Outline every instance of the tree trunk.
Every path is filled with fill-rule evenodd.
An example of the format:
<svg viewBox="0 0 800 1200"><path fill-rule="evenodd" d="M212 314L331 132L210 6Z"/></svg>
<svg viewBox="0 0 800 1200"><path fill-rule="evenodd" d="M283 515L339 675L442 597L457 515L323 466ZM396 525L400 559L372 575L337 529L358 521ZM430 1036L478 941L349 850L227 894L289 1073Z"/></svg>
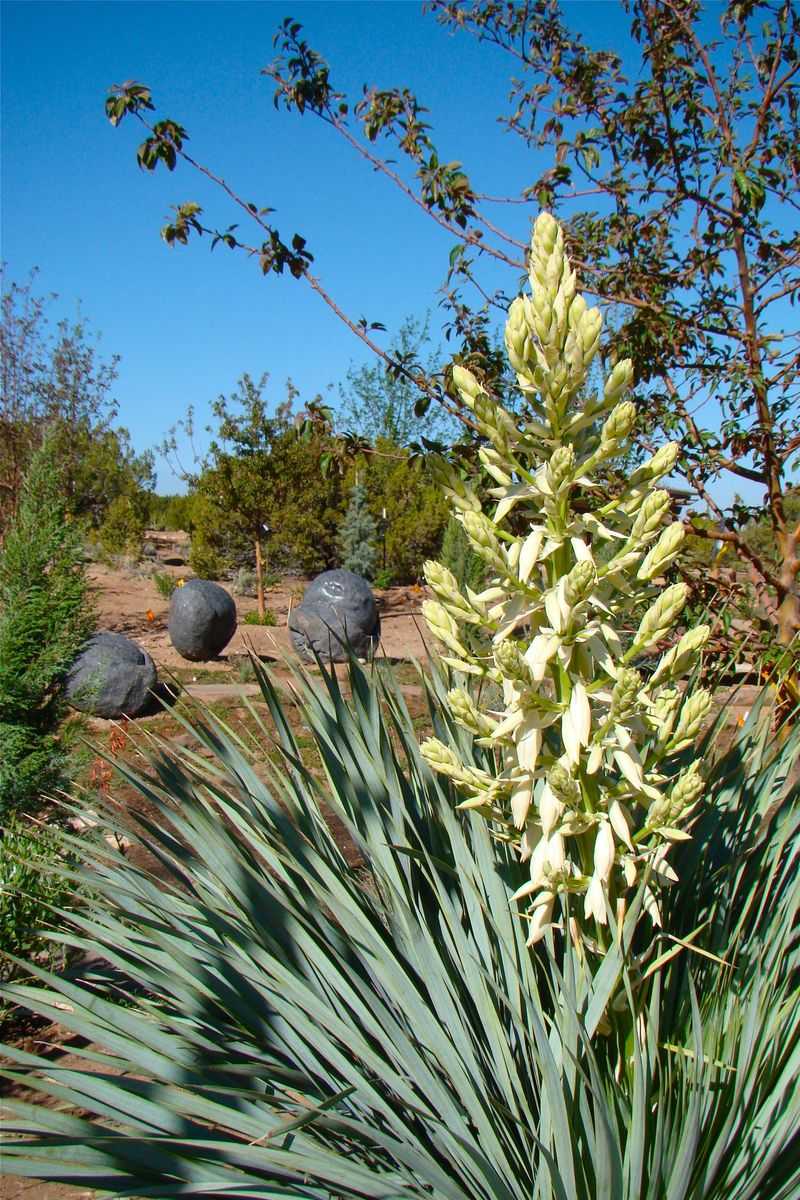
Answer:
<svg viewBox="0 0 800 1200"><path fill-rule="evenodd" d="M255 563L257 595L257 600L259 620L263 623L265 616L264 579L262 546L260 536L255 536Z"/></svg>
<svg viewBox="0 0 800 1200"><path fill-rule="evenodd" d="M778 545L781 562L780 573L781 596L778 611L779 642L783 645L789 645L800 630L800 588L797 574L800 569L800 559L798 555L798 544L800 540L800 524L794 530L787 529L778 535Z"/></svg>

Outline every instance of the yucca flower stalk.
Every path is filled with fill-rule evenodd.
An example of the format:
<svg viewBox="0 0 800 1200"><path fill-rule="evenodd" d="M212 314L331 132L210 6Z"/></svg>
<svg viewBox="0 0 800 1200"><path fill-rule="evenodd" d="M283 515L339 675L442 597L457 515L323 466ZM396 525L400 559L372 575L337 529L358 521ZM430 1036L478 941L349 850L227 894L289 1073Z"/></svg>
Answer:
<svg viewBox="0 0 800 1200"><path fill-rule="evenodd" d="M684 526L670 519L670 495L657 485L677 461L678 444L667 443L629 475L620 493L607 500L600 479L604 468L628 450L637 410L627 395L634 379L630 359L616 362L600 395L587 394L588 370L598 351L603 317L579 293L558 223L545 212L535 222L530 254L530 293L511 304L504 338L525 402L525 416L517 417L492 398L470 371L454 366L453 380L487 445L479 450L482 467L491 479L492 512L484 512L475 492L442 460L437 471L470 543L494 574L484 591L460 590L449 570L429 561L424 572L436 598L423 605L429 630L446 647L444 662L456 672L500 685L502 705L482 708L465 685L448 692L451 717L495 753L496 772L478 769L434 737L423 742L422 754L432 768L451 779L463 798L459 806L487 817L496 836L514 844L531 873L514 898L526 901L530 945L567 916L572 937L586 949L607 945L609 920L619 928L632 895L640 889L644 910L660 926L659 890L677 878L668 858L673 844L685 838L704 788L699 762L683 753L694 744L712 709L708 690L680 688L679 680L693 669L710 630L703 624L674 637L689 591L682 581L666 587L662 579L682 548ZM485 634L489 652L470 652L463 633L467 625ZM649 672L636 663L671 637L673 643Z"/></svg>

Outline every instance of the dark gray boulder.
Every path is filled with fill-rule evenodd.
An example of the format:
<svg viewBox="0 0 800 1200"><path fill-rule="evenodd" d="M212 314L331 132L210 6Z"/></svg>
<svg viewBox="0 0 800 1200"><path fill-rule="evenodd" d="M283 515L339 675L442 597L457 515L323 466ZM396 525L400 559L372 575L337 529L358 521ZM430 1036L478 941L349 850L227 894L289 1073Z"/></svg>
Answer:
<svg viewBox="0 0 800 1200"><path fill-rule="evenodd" d="M136 643L122 634L110 632L101 632L92 636L68 672L65 683L66 698L71 707L95 716L111 719L118 719L123 716L134 717L147 709L152 702L152 692L157 682L157 672L151 657Z"/></svg>
<svg viewBox="0 0 800 1200"><path fill-rule="evenodd" d="M224 588L208 580L192 579L181 587L176 588L171 597L168 620L168 632L173 645L182 656L191 661L205 661L216 657L230 641L237 627L236 607L232 597Z"/></svg>
<svg viewBox="0 0 800 1200"><path fill-rule="evenodd" d="M377 648L380 638L380 621L374 596L366 580L344 568L325 572L316 577L309 586L300 605L292 611L289 621L289 628L293 644L299 655L308 661L313 661L315 654L325 661L346 661L348 655L346 647L347 642L358 657L371 657Z"/></svg>

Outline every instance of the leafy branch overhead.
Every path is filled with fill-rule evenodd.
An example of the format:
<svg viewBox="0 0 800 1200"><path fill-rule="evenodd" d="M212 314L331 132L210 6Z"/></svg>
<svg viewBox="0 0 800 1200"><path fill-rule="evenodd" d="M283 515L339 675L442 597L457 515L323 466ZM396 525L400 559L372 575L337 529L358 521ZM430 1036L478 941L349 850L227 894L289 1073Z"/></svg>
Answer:
<svg viewBox="0 0 800 1200"><path fill-rule="evenodd" d="M512 75L509 109L500 116L506 130L531 153L531 181L518 196L498 196L437 146L427 105L405 86L366 86L354 101L337 88L328 62L305 38L299 22L287 18L276 33L277 58L263 70L275 85L275 106L324 122L361 159L453 238L444 289L451 334L459 340L459 360L499 394L505 385L492 334L526 265L527 204L551 209L562 221L569 251L590 295L613 305L615 329L611 355L634 362L637 383L633 400L650 415L649 426L681 444L677 467L700 504L693 527L698 536L708 537L707 514L751 575L763 609L785 642L800 628L800 527L788 520L784 500L800 450L800 330L795 318L800 272L798 177L800 173L800 14L791 0L732 0L709 9L697 0L625 0L631 35L627 47L595 48L569 26L556 0L510 3L432 0L427 9L447 30L472 36L508 60ZM740 532L762 505L720 501L722 478L729 492L745 485L760 489L779 552L777 567L755 553ZM288 243L267 226L262 246L246 247L275 270L298 269L306 247ZM184 129L171 122L159 122L145 143L154 162L186 158ZM110 99L112 121L133 110L140 118L152 100L143 85L126 85ZM301 273L360 338L386 360L386 354L310 275L305 259ZM457 392L415 374L411 381L467 419ZM508 289L488 289L481 276L488 260L509 268ZM178 212L176 238L199 216ZM233 226L213 236L239 247ZM251 210L224 181L216 179L236 205ZM622 57L641 64L634 77L627 78Z"/></svg>

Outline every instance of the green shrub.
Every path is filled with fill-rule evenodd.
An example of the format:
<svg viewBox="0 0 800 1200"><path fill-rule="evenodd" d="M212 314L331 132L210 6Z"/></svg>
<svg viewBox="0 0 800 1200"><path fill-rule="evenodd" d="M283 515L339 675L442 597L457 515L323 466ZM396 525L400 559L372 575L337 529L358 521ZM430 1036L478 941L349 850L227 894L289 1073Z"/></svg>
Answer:
<svg viewBox="0 0 800 1200"><path fill-rule="evenodd" d="M80 526L65 519L59 476L49 441L34 456L22 490L19 507L0 550L0 817L9 810L37 807L42 793L58 785L66 765L56 732L64 710L62 679L92 630L95 620L87 593Z"/></svg>
<svg viewBox="0 0 800 1200"><path fill-rule="evenodd" d="M273 626L277 625L277 619L273 611L267 608L262 618L257 611L252 611L245 614L243 618L243 623L247 625Z"/></svg>
<svg viewBox="0 0 800 1200"><path fill-rule="evenodd" d="M392 587L395 582L395 577L393 571L388 568L381 568L376 571L373 582L376 589L386 589Z"/></svg>
<svg viewBox="0 0 800 1200"><path fill-rule="evenodd" d="M146 523L146 508L142 498L121 495L114 498L109 505L98 531L98 538L104 555L108 557L123 555L136 559L140 558Z"/></svg>
<svg viewBox="0 0 800 1200"><path fill-rule="evenodd" d="M74 896L74 885L63 873L63 868L75 865L72 856L66 854L62 840L54 830L24 823L18 818L13 818L5 825L0 838L0 978L10 980L25 971L6 956L29 960L58 969L65 962L66 950L48 937L45 931L61 923L61 918L52 910L71 907Z"/></svg>
<svg viewBox="0 0 800 1200"><path fill-rule="evenodd" d="M375 453L366 456L366 464L358 467L364 474L370 511L377 520L386 511L386 535L379 538L380 556L375 558L383 565L383 547L385 543L386 569L391 572L395 583L399 584L416 582L421 578L424 561L437 555L449 516L448 503L422 462L411 463L407 449L384 439L376 441Z"/></svg>
<svg viewBox="0 0 800 1200"><path fill-rule="evenodd" d="M151 577L159 594L165 598L170 598L177 587L177 579L173 576L165 572L154 572Z"/></svg>

